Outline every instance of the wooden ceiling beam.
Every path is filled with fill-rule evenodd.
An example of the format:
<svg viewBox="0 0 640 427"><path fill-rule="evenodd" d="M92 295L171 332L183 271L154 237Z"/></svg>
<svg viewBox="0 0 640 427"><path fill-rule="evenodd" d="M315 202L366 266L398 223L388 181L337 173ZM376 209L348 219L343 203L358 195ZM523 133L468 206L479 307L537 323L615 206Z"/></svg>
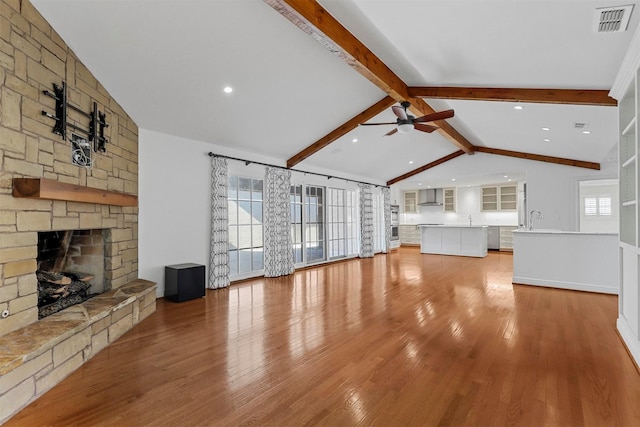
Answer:
<svg viewBox="0 0 640 427"><path fill-rule="evenodd" d="M505 156L526 159L569 166L578 167L596 170L600 170L600 163L591 162L558 157L543 155L507 150L480 146L476 146L476 151L479 152Z"/></svg>
<svg viewBox="0 0 640 427"><path fill-rule="evenodd" d="M536 154L521 152L500 149L480 146L476 146L476 152L492 154L525 159L569 166L578 167L596 170L600 170L600 164L598 163ZM387 181L386 185L391 185L432 168L462 155L465 153L461 150L450 154L402 175Z"/></svg>
<svg viewBox="0 0 640 427"><path fill-rule="evenodd" d="M343 26L315 0L263 0L270 6L303 31L309 35L398 102L406 100L412 103L411 111L418 116L429 114L436 111L420 98L412 98L409 94L407 85L379 58ZM448 123L435 122L441 128L437 131L465 152L471 155L474 151L474 146Z"/></svg>
<svg viewBox="0 0 640 427"><path fill-rule="evenodd" d="M411 97L438 99L468 100L514 102L581 105L602 106L617 106L617 101L609 96L609 90L559 89L534 89L512 88L490 88L468 87L450 87L422 86L420 87L408 87L408 92Z"/></svg>
<svg viewBox="0 0 640 427"><path fill-rule="evenodd" d="M388 186L403 180L432 168L453 159L465 154L465 151L459 150L436 160L418 168L390 180L386 184Z"/></svg>
<svg viewBox="0 0 640 427"><path fill-rule="evenodd" d="M355 116L329 133L287 160L287 167L291 168L302 161L351 131L356 128L360 124L369 120L396 103L392 97L387 96L364 111Z"/></svg>

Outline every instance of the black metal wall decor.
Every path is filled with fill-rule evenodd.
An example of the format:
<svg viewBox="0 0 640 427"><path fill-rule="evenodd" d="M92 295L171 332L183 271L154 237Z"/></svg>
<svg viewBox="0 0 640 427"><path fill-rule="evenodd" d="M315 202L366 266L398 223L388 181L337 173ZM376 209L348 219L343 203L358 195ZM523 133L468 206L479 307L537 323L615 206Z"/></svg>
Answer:
<svg viewBox="0 0 640 427"><path fill-rule="evenodd" d="M60 135L64 141L67 139L67 128L85 134L90 144L93 144L93 152L106 152L106 145L108 141L104 134L104 130L109 126L106 122L106 113L102 113L98 110L96 102L93 102L93 111L87 112L72 104L67 102L66 88L66 84L63 80L61 87L53 83L53 93L47 90L43 90L44 94L56 100L55 115L43 110L41 114L56 121L53 127L53 133ZM67 116L68 109L71 109L89 119L89 128L86 129L69 122Z"/></svg>

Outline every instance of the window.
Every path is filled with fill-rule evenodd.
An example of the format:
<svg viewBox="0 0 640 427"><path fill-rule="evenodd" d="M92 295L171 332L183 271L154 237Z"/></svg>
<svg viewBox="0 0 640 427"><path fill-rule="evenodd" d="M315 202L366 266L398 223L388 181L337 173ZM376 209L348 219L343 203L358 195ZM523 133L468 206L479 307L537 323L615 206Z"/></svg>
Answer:
<svg viewBox="0 0 640 427"><path fill-rule="evenodd" d="M345 211L344 207L345 203L345 189L328 188L327 193L327 217L328 239L328 254L330 259L342 257L346 256L346 228Z"/></svg>
<svg viewBox="0 0 640 427"><path fill-rule="evenodd" d="M608 196L592 196L584 198L584 214L587 216L612 216L612 202L611 197L607 195Z"/></svg>
<svg viewBox="0 0 640 427"><path fill-rule="evenodd" d="M360 249L358 235L359 237L358 199L356 190L346 190L345 212L346 232L346 255L357 255Z"/></svg>
<svg viewBox="0 0 640 427"><path fill-rule="evenodd" d="M324 233L324 207L325 203L324 196L324 187L308 186L306 188L306 201L305 199L306 213L305 240L306 246L306 262L309 263L325 260Z"/></svg>
<svg viewBox="0 0 640 427"><path fill-rule="evenodd" d="M585 215L592 216L597 215L597 198L595 197L588 197L584 199L584 205Z"/></svg>
<svg viewBox="0 0 640 427"><path fill-rule="evenodd" d="M599 215L604 216L608 216L612 215L612 204L611 197L607 196L605 197L601 197L598 199L598 203Z"/></svg>
<svg viewBox="0 0 640 427"><path fill-rule="evenodd" d="M579 231L584 232L593 232L616 233L619 231L619 214L618 209L619 185L617 179L604 179L602 180L587 180L579 182L579 203L578 207L579 219Z"/></svg>
<svg viewBox="0 0 640 427"><path fill-rule="evenodd" d="M294 260L297 265L313 264L322 261L357 255L359 251L359 229L358 206L359 200L357 191L352 189L327 188L318 186L298 185L292 185L290 191L290 203L292 238L294 249Z"/></svg>
<svg viewBox="0 0 640 427"><path fill-rule="evenodd" d="M303 222L302 215L303 211L302 190L302 185L292 185L290 192L291 227L291 232L294 256L294 263L298 264L303 262Z"/></svg>
<svg viewBox="0 0 640 427"><path fill-rule="evenodd" d="M331 188L327 190L327 220L328 242L328 253L330 259L354 255L359 252L358 238L357 197L357 192L353 190Z"/></svg>
<svg viewBox="0 0 640 427"><path fill-rule="evenodd" d="M254 178L237 176L229 176L228 198L229 234L229 257L230 275L234 276L263 270L263 180Z"/></svg>

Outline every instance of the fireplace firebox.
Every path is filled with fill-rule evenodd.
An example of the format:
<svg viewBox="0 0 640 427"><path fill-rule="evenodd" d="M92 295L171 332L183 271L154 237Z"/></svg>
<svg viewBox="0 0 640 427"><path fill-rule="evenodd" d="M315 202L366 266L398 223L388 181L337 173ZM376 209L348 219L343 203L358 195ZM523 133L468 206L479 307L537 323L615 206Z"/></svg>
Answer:
<svg viewBox="0 0 640 427"><path fill-rule="evenodd" d="M105 240L101 229L92 230L71 230L38 232L37 278L38 282L38 310L39 318L45 317L70 306L83 302L92 297L106 291L105 286Z"/></svg>

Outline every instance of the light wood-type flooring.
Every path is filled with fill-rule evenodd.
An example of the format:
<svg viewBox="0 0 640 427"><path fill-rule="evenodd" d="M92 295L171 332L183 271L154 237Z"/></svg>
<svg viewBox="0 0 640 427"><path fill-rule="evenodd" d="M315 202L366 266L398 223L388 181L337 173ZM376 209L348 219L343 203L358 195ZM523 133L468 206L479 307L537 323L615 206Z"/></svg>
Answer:
<svg viewBox="0 0 640 427"><path fill-rule="evenodd" d="M491 252L485 259L420 254L416 248L401 248L399 252L301 270L289 277L251 280L223 290L207 291L206 298L179 303L161 300L155 313L8 422L6 426L118 426L316 425L337 426L369 425L382 426L504 426L640 426L640 376L615 331L617 296L516 285L512 285L512 254Z"/></svg>

